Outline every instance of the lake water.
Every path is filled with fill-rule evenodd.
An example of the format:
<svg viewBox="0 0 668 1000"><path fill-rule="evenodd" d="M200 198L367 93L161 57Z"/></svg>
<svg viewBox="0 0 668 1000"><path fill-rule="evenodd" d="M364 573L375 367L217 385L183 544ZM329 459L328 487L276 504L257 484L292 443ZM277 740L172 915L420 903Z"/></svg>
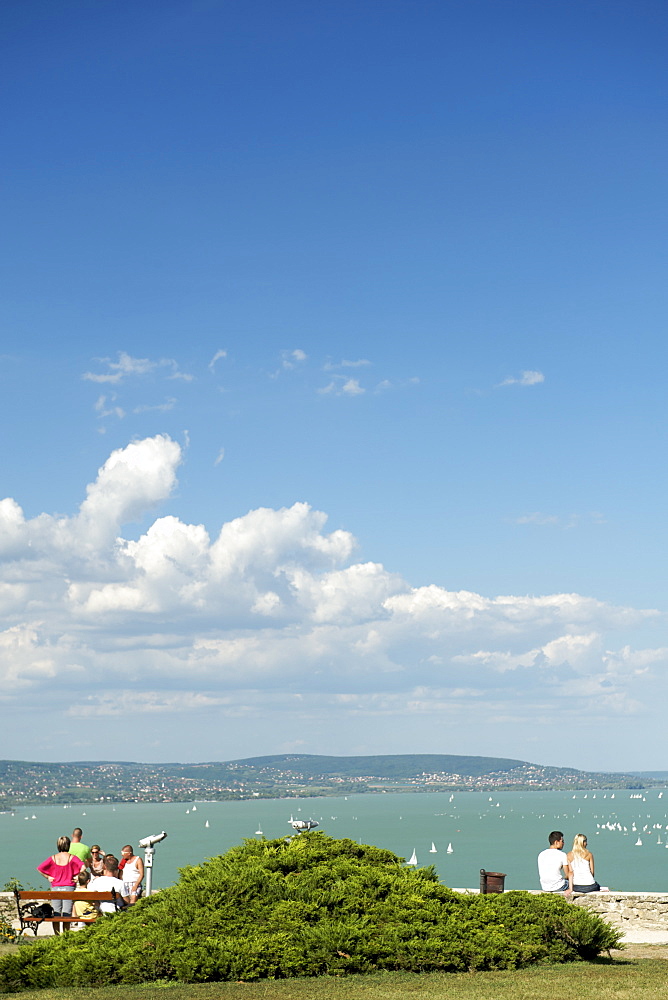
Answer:
<svg viewBox="0 0 668 1000"><path fill-rule="evenodd" d="M555 828L565 832L567 851L576 833L585 833L595 857L597 881L614 889L668 892L668 793L655 788L641 793L631 791L458 793L419 793L364 795L335 798L165 804L106 804L79 806L31 806L18 809L13 815L0 813L0 840L4 845L0 867L0 886L12 877L39 887L45 885L34 867L55 850L56 838L81 825L86 844L98 843L118 856L125 842L136 846L140 837L166 830L169 837L156 847L153 887L165 887L178 879L178 868L224 852L261 829L268 839L290 834L289 817L317 820L325 833L387 848L408 859L415 848L419 865L434 864L442 881L449 886L478 888L480 868L507 873L507 889L537 888L536 854L547 845L547 834ZM429 853L433 841L438 851Z"/></svg>

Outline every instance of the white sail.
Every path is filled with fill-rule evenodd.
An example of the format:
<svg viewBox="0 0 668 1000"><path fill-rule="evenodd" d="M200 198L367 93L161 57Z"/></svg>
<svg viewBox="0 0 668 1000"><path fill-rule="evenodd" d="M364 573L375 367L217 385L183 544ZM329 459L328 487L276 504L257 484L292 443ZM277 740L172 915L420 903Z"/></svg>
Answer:
<svg viewBox="0 0 668 1000"><path fill-rule="evenodd" d="M410 858L407 863L409 865L416 866L418 863L417 855L416 854L416 850L414 849L412 854Z"/></svg>
<svg viewBox="0 0 668 1000"><path fill-rule="evenodd" d="M433 841L430 849L430 853L437 853L437 850L435 845Z"/></svg>
<svg viewBox="0 0 668 1000"><path fill-rule="evenodd" d="M447 848L446 853L453 853L453 848L451 843L449 843Z"/></svg>
<svg viewBox="0 0 668 1000"><path fill-rule="evenodd" d="M209 823L208 819L205 823L205 827L208 828L209 828Z"/></svg>
<svg viewBox="0 0 668 1000"><path fill-rule="evenodd" d="M640 837L638 837L635 846L642 846L642 841Z"/></svg>

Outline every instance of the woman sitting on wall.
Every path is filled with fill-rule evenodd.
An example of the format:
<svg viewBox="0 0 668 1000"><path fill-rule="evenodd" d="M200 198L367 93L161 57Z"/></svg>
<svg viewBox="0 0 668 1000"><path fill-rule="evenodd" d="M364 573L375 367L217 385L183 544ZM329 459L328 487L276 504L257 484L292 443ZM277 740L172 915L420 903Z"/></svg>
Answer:
<svg viewBox="0 0 668 1000"><path fill-rule="evenodd" d="M587 837L582 834L577 834L574 839L573 848L567 855L572 875L572 888L573 892L585 893L599 891L600 886L594 877L594 856L587 848Z"/></svg>

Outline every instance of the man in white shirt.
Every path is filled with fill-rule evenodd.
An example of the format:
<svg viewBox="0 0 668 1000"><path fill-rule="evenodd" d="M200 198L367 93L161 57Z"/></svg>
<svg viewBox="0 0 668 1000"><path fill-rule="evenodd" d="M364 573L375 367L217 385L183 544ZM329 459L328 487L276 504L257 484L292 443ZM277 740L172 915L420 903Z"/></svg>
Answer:
<svg viewBox="0 0 668 1000"><path fill-rule="evenodd" d="M552 831L548 838L550 847L538 854L538 869L541 888L544 892L565 892L570 894L572 890L572 876L567 855L563 850L564 844L564 837L561 831Z"/></svg>
<svg viewBox="0 0 668 1000"><path fill-rule="evenodd" d="M115 870L115 859L111 858L108 862L106 856L103 863L103 868L104 874L91 880L88 886L89 890L103 892L114 890L117 896L118 904L122 906L129 903L129 896L124 896L124 885L123 881L112 874ZM112 902L100 902L99 907L101 913L116 913L118 907Z"/></svg>

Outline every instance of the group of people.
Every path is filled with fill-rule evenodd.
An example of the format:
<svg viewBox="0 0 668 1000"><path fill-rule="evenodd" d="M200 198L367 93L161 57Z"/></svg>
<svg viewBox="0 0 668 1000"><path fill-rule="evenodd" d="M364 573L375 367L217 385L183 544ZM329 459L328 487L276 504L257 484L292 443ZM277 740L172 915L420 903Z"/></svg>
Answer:
<svg viewBox="0 0 668 1000"><path fill-rule="evenodd" d="M132 845L125 845L121 851L121 859L110 853L105 854L99 845L88 846L82 842L83 829L76 827L71 836L61 836L57 841L57 853L49 857L36 868L48 880L53 891L83 891L108 892L114 890L121 906L133 905L141 895L144 867L142 859L135 855ZM98 908L92 901L51 898L54 915L81 917L89 920L99 912L116 912L116 906L110 902L101 902ZM53 927L56 934L68 929L69 922L53 921Z"/></svg>
<svg viewBox="0 0 668 1000"><path fill-rule="evenodd" d="M564 852L564 834L559 831L553 831L548 836L549 848L538 854L538 869L541 888L544 892L563 892L569 895L573 892L587 893L600 890L600 886L595 878L594 855L587 849L587 837L583 834L577 834L574 839L572 851Z"/></svg>

